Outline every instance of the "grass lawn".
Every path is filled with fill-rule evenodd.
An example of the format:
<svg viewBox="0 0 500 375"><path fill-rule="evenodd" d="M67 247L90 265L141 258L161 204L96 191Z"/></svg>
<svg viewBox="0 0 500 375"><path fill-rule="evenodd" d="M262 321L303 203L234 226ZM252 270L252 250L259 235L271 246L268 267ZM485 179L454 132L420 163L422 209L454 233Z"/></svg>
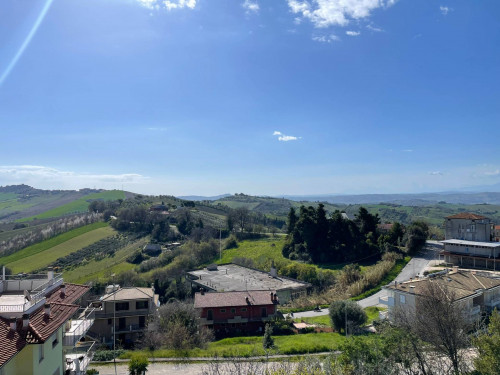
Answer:
<svg viewBox="0 0 500 375"><path fill-rule="evenodd" d="M265 355L262 345L262 336L250 336L242 337L228 338L209 343L206 349L201 349L197 348L190 350L156 350L153 356L157 358L178 357L231 357L238 356L245 357ZM276 347L272 354L288 354L288 355L309 353L326 352L336 350L343 341L345 341L345 336L338 333L309 333L307 334L302 334L282 336L273 336ZM129 351L122 355L121 358L129 358L135 353L140 352L150 357L151 353L148 351ZM370 336L362 336L368 339Z"/></svg>
<svg viewBox="0 0 500 375"><path fill-rule="evenodd" d="M26 218L21 219L17 221L27 221L35 219L42 219L63 216L68 214L77 213L87 212L90 201L95 200L110 200L125 199L125 193L120 190L112 190L98 193L94 193L86 195L74 201L60 206L37 215Z"/></svg>
<svg viewBox="0 0 500 375"><path fill-rule="evenodd" d="M99 228L108 227L108 224L103 222L96 222L88 225L73 229L67 232L61 234L52 238L46 240L27 247L12 254L4 257L0 257L0 264L6 265L17 261L24 258L29 257L63 243L69 240L81 235Z"/></svg>
<svg viewBox="0 0 500 375"><path fill-rule="evenodd" d="M108 226L97 228L69 239L64 242L32 255L27 256L13 262L7 264L13 273L26 272L28 273L38 269L44 268L55 261L59 258L66 256L98 241L104 238L109 237L115 234L115 230Z"/></svg>
<svg viewBox="0 0 500 375"><path fill-rule="evenodd" d="M312 324L327 326L331 326L330 318L329 315L323 315L314 317L297 318L293 320L297 322L303 321L307 323ZM375 319L376 321L379 317L379 311L382 311L386 309L380 307L372 306L373 307L368 307L364 309L364 310L367 315L367 325L371 325Z"/></svg>
<svg viewBox="0 0 500 375"><path fill-rule="evenodd" d="M223 250L222 256L222 260L218 260L217 263L230 263L236 257L243 257L251 259L258 265L268 263L270 259L281 262L292 262L282 256L282 249L285 242L285 238L281 236L279 237L271 237L255 240L246 240L239 242L237 248Z"/></svg>
<svg viewBox="0 0 500 375"><path fill-rule="evenodd" d="M118 273L128 270L133 269L136 265L126 262L126 259L135 251L142 248L145 244L149 242L149 238L145 237L126 246L115 252L114 257L107 257L98 261L92 260L77 267L63 273L64 279L69 282L84 283L88 281L96 281L107 278L113 273L119 274Z"/></svg>

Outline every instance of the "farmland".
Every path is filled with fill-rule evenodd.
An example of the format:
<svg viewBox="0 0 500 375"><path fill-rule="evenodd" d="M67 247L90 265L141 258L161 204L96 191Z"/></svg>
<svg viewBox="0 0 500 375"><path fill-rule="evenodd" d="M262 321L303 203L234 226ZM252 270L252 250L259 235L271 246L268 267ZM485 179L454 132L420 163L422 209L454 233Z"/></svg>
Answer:
<svg viewBox="0 0 500 375"><path fill-rule="evenodd" d="M13 273L26 272L30 272L47 266L59 258L77 251L82 248L102 239L113 235L115 231L104 223L99 222L75 229L45 241L35 244L8 256L0 258L0 262L10 268Z"/></svg>

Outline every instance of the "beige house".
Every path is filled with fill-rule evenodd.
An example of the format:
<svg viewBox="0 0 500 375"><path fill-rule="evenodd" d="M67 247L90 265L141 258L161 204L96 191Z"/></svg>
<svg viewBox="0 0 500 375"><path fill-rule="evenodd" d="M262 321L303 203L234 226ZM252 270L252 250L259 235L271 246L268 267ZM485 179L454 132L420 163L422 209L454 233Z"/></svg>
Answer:
<svg viewBox="0 0 500 375"><path fill-rule="evenodd" d="M388 306L388 312L389 318L394 310L398 308L406 308L415 309L419 298L425 298L426 288L426 283L433 283L450 291L454 296L454 303L463 311L468 313L472 319L479 318L482 312L489 312L500 305L500 280L485 276L479 275L474 271L459 271L457 266L451 271L443 271L426 278L412 280L401 283L394 283L383 287L388 293L388 297L380 298L379 302Z"/></svg>
<svg viewBox="0 0 500 375"><path fill-rule="evenodd" d="M95 321L90 333L100 341L107 344L112 345L114 337L117 344L124 346L133 344L145 329L150 315L154 313L159 305L159 295L154 293L154 288L150 288L130 287L122 288L118 285L109 285L106 289L106 294L91 304L96 308L95 313Z"/></svg>

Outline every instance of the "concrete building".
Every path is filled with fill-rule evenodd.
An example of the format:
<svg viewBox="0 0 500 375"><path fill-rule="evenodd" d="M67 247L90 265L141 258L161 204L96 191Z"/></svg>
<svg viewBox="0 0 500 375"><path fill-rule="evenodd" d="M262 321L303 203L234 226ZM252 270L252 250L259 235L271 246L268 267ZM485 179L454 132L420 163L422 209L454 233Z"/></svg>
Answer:
<svg viewBox="0 0 500 375"><path fill-rule="evenodd" d="M93 310L89 308L83 309L77 304L90 288L83 285L64 283L62 277L50 270L45 275L30 275L22 274L11 276L2 275L0 282L0 375L10 374L71 375L85 374L95 348L94 342L82 341L93 320Z"/></svg>
<svg viewBox="0 0 500 375"><path fill-rule="evenodd" d="M460 213L445 218L445 240L443 241L444 249L441 253L446 262L456 266L474 268L481 268L497 270L500 265L500 242L492 242L493 236L492 225L491 220L483 216L471 213Z"/></svg>
<svg viewBox="0 0 500 375"><path fill-rule="evenodd" d="M500 307L500 280L477 274L476 271L459 271L456 266L452 271L447 270L436 274L432 274L426 278L412 280L401 283L395 283L385 286L384 289L388 291L388 297L380 298L379 302L388 306L388 314L389 318L396 308L405 308L416 309L417 307L419 298L426 298L426 283L434 283L445 290L449 290L454 296L454 302L461 311L467 312L472 319L477 319L483 311L490 312L495 308Z"/></svg>
<svg viewBox="0 0 500 375"><path fill-rule="evenodd" d="M90 333L94 337L100 341L109 345L113 345L113 330L115 334L116 343L125 346L132 345L139 337L141 333L145 330L149 316L154 313L159 305L159 295L154 293L154 288L144 288L134 287L122 288L118 285L109 285L106 289L106 294L97 301L92 302L92 306L95 307L95 321Z"/></svg>
<svg viewBox="0 0 500 375"><path fill-rule="evenodd" d="M455 239L471 241L486 242L491 242L491 228L492 224L490 220L484 216L465 212L445 217L445 239Z"/></svg>
<svg viewBox="0 0 500 375"><path fill-rule="evenodd" d="M201 288L209 292L248 291L276 291L277 296L281 303L284 304L295 298L306 294L311 284L278 275L276 269L273 265L270 272L267 272L234 264L223 264L221 265L212 265L206 268L187 272L186 277L191 286L199 290Z"/></svg>
<svg viewBox="0 0 500 375"><path fill-rule="evenodd" d="M194 307L200 312L200 325L213 329L217 337L234 335L263 333L266 323L276 316L279 301L275 291L243 291L245 292L197 293L195 295Z"/></svg>

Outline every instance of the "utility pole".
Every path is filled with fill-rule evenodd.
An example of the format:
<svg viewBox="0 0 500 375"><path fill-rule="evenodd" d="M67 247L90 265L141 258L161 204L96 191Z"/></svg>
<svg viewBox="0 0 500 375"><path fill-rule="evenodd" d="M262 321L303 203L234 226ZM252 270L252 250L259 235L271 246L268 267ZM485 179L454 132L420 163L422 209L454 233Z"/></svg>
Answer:
<svg viewBox="0 0 500 375"><path fill-rule="evenodd" d="M347 304L344 304L345 318L345 334L347 339L348 334L348 330L346 329L348 329L347 316Z"/></svg>
<svg viewBox="0 0 500 375"><path fill-rule="evenodd" d="M115 284L114 279L115 275L114 273L110 276L112 276L112 281L113 285L112 289L113 293L113 358L115 375L117 375L116 360L116 352L115 348L116 338L116 298Z"/></svg>
<svg viewBox="0 0 500 375"><path fill-rule="evenodd" d="M219 245L220 257L220 261L222 261L222 244L221 239L222 223L220 226L220 232Z"/></svg>

